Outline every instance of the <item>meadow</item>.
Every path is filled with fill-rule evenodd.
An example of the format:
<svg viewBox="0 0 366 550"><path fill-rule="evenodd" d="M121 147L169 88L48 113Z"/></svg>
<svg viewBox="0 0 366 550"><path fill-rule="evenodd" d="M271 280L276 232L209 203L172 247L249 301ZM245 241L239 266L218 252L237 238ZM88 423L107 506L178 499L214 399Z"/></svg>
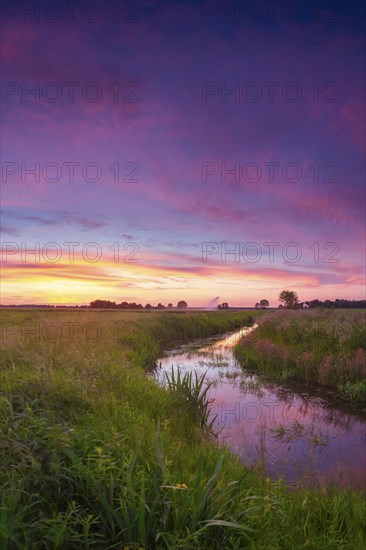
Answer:
<svg viewBox="0 0 366 550"><path fill-rule="evenodd" d="M364 310L347 310L315 309L313 310L282 310L267 314L259 320L259 327L238 345L235 350L235 355L244 368L254 369L271 377L282 379L294 379L317 384L334 389L345 398L366 405L366 316Z"/></svg>
<svg viewBox="0 0 366 550"><path fill-rule="evenodd" d="M0 358L0 546L1 550L26 549L206 549L362 549L366 544L364 532L365 512L364 494L330 486L317 489L288 488L283 481L272 482L258 470L247 468L224 448L217 445L207 423L207 403L201 390L196 391L202 380L173 380L165 389L146 374L153 368L161 351L177 344L253 324L263 312L155 312L3 310L2 315L2 346Z"/></svg>

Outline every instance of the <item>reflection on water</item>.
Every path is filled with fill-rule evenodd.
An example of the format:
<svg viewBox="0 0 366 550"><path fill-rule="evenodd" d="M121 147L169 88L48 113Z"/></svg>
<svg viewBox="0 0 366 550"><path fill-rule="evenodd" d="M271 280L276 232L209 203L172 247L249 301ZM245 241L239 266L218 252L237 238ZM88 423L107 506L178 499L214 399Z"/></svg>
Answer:
<svg viewBox="0 0 366 550"><path fill-rule="evenodd" d="M261 465L272 479L282 475L288 482L312 485L330 482L355 488L364 488L366 479L366 413L338 400L331 392L297 383L285 384L264 381L252 373L243 372L233 356L233 348L242 336L249 334L256 326L238 331L219 340L207 340L205 347L195 348L185 346L172 351L160 359L161 367L155 372L160 384L165 382L165 373L179 367L183 373L192 370L202 374L207 371L206 380L214 382L210 390L210 397L215 398L211 414L216 415L215 429L218 433L218 442L226 445L247 463Z"/></svg>

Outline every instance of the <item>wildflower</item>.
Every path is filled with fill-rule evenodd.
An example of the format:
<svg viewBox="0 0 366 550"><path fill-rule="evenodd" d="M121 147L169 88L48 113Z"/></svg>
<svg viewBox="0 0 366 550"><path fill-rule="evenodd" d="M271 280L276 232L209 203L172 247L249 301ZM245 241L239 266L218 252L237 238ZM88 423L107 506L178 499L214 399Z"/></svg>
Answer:
<svg viewBox="0 0 366 550"><path fill-rule="evenodd" d="M177 484L173 486L173 489L188 489L188 486L187 485L183 483L184 484Z"/></svg>

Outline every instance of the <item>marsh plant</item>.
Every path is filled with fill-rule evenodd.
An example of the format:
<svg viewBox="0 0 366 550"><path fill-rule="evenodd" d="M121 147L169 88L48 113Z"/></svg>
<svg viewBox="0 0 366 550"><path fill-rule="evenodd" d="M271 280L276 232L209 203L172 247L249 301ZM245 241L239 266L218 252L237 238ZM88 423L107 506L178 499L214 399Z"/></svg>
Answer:
<svg viewBox="0 0 366 550"><path fill-rule="evenodd" d="M187 409L194 418L204 430L211 432L217 415L210 419L211 407L213 403L213 399L208 397L208 393L213 383L209 382L204 385L207 372L199 376L196 371L187 372L183 376L180 367L175 371L172 366L171 374L165 373L168 389L176 396L178 407L183 405L183 408Z"/></svg>

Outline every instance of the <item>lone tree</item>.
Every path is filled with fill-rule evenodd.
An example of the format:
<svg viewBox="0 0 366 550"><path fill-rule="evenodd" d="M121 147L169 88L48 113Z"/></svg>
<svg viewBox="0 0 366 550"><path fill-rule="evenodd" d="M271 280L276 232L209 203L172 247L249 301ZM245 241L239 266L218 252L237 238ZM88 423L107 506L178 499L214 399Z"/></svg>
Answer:
<svg viewBox="0 0 366 550"><path fill-rule="evenodd" d="M288 290L284 290L280 293L279 297L279 301L282 302L284 307L290 309L294 309L298 307L299 303L299 299L297 293L293 291Z"/></svg>
<svg viewBox="0 0 366 550"><path fill-rule="evenodd" d="M187 302L183 300L182 300L178 302L177 307L179 309L186 309L188 306Z"/></svg>
<svg viewBox="0 0 366 550"><path fill-rule="evenodd" d="M259 304L259 306L261 309L265 309L265 308L269 307L269 301L265 299L262 299Z"/></svg>

